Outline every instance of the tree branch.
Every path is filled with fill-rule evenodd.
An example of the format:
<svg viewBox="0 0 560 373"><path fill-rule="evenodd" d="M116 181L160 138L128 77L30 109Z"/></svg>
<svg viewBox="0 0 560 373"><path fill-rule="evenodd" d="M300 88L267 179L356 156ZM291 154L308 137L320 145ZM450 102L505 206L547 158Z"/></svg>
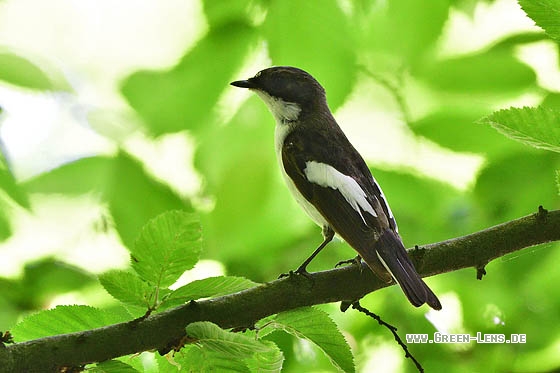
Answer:
<svg viewBox="0 0 560 373"><path fill-rule="evenodd" d="M147 318L76 333L53 336L6 346L0 345L0 371L15 372L55 371L61 367L73 367L148 350L170 351L185 334L185 325L197 321L210 321L224 328L249 327L259 320L267 316L299 307L341 301L353 301L388 285L376 278L370 270L352 265L311 274L310 279L297 275L277 280L237 293L217 298L189 303ZM540 207L537 213L465 236L408 250L421 276L429 276L474 266L480 272L489 261L520 249L548 242L560 240L560 210L548 212Z"/></svg>

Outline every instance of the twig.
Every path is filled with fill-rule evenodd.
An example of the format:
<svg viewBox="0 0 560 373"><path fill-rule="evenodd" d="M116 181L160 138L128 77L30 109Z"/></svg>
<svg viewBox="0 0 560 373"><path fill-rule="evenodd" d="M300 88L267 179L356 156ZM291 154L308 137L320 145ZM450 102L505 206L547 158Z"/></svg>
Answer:
<svg viewBox="0 0 560 373"><path fill-rule="evenodd" d="M405 353L405 358L409 358L412 360L419 372L423 373L424 369L423 368L416 358L412 355L408 349L407 345L405 344L397 333L397 328L394 326L384 321L376 314L361 306L358 301L352 304L352 308L353 308L376 320L380 325L384 326L391 331L397 343L401 346Z"/></svg>

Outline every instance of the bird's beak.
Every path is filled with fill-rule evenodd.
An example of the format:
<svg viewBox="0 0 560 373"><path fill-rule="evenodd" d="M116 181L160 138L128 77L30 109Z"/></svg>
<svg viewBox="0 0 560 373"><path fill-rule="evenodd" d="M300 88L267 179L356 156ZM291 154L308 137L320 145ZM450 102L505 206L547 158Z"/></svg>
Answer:
<svg viewBox="0 0 560 373"><path fill-rule="evenodd" d="M243 88L250 88L248 89L256 88L256 86L250 79L248 80L242 80L236 81L229 83L233 86Z"/></svg>

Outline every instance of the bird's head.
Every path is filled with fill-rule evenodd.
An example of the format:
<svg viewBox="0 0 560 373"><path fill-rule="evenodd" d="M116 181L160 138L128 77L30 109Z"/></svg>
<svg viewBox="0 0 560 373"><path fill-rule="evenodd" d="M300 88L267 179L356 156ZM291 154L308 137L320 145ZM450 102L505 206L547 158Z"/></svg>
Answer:
<svg viewBox="0 0 560 373"><path fill-rule="evenodd" d="M279 122L290 122L297 121L301 116L326 107L326 103L325 92L322 86L308 73L298 68L284 66L267 68L261 71L251 78L243 80L232 82L231 85L238 87L251 89L257 93L269 108Z"/></svg>

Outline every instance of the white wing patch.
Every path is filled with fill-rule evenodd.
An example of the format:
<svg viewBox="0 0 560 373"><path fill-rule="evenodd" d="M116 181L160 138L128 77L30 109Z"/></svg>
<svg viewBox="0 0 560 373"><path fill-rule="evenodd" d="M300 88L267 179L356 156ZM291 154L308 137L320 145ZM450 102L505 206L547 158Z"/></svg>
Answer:
<svg viewBox="0 0 560 373"><path fill-rule="evenodd" d="M362 214L361 210L366 211L376 218L377 215L370 203L366 200L366 195L357 182L351 177L340 172L330 165L314 161L308 161L304 170L305 175L309 181L323 187L328 187L339 191L352 208L359 213L365 225L367 224Z"/></svg>

